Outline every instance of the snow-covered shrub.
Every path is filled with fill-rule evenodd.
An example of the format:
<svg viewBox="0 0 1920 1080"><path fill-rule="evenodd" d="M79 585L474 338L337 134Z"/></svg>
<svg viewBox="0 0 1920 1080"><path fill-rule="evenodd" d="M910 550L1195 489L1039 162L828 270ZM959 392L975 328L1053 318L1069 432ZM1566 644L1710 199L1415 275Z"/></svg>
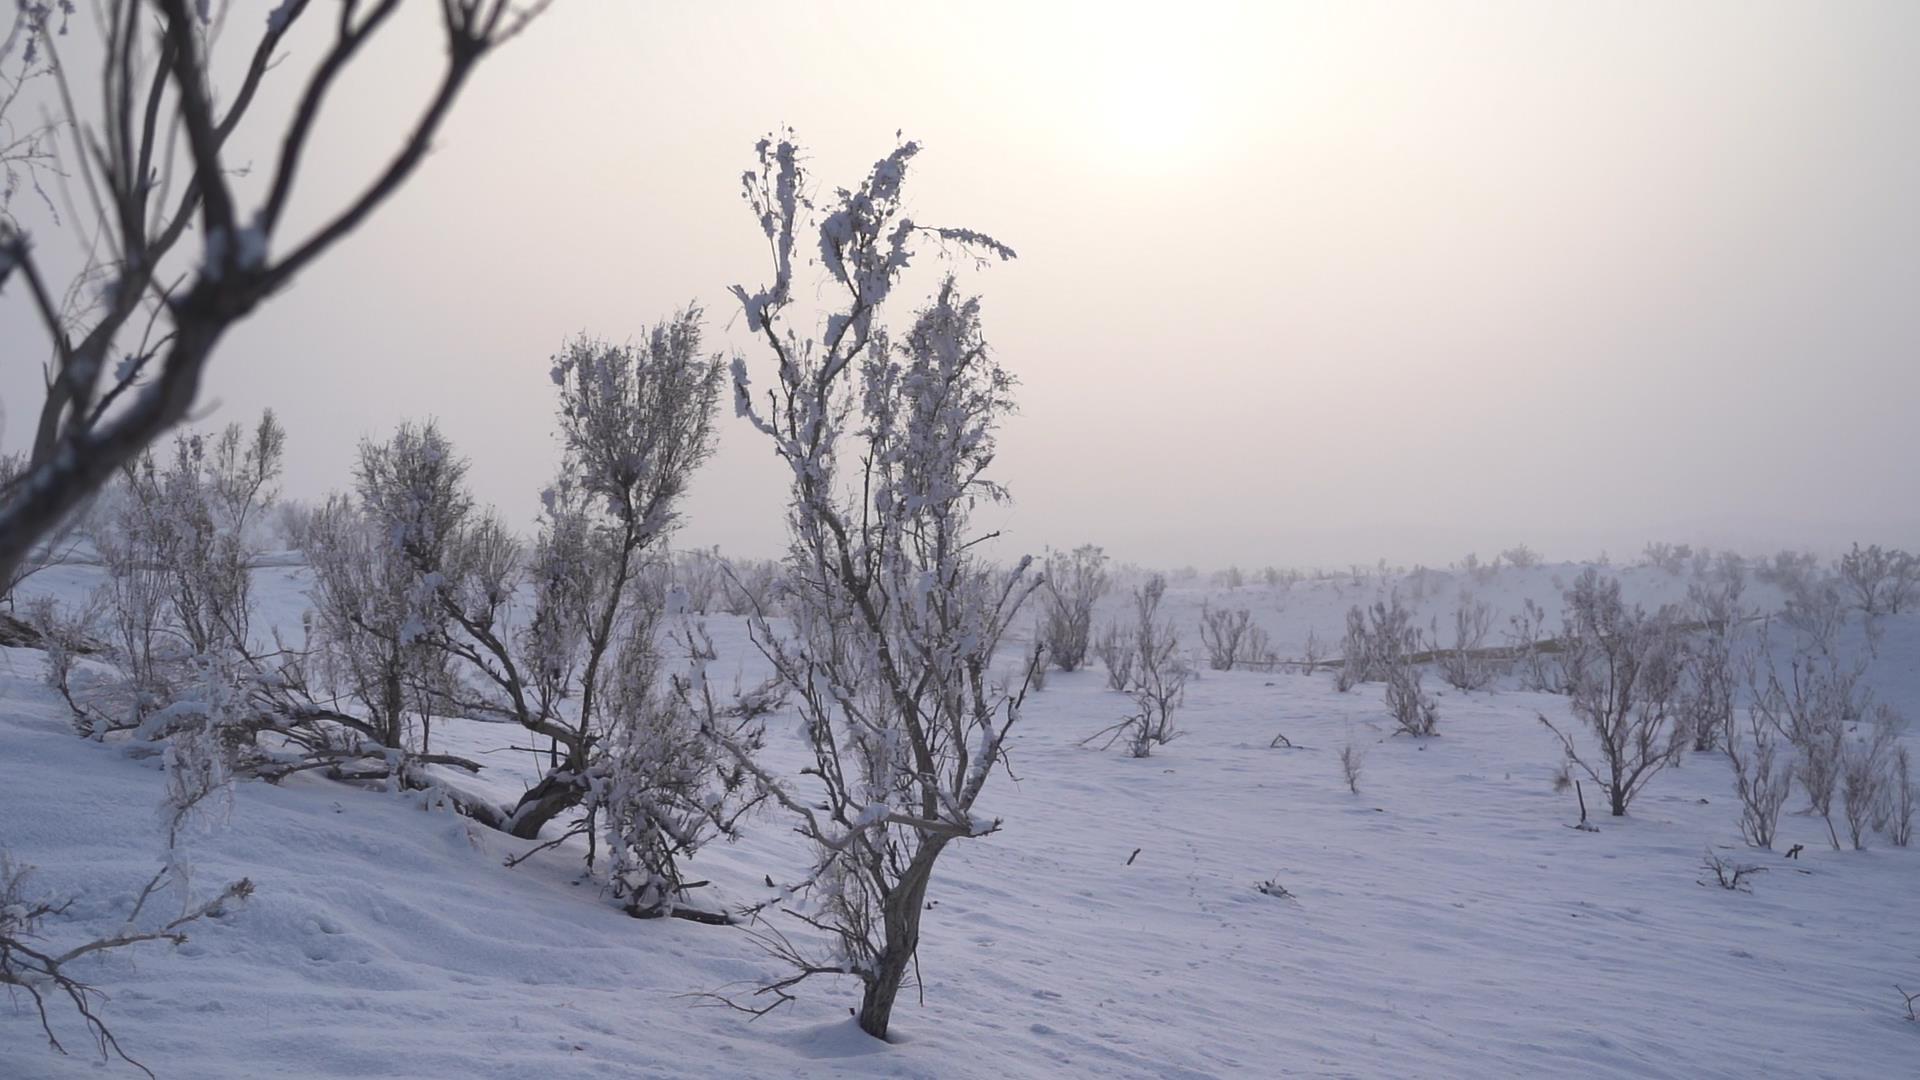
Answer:
<svg viewBox="0 0 1920 1080"><path fill-rule="evenodd" d="M673 553L671 564L671 582L683 593L686 612L702 616L708 614L722 595L726 566L717 549L696 549Z"/></svg>
<svg viewBox="0 0 1920 1080"><path fill-rule="evenodd" d="M1848 731L1867 716L1868 702L1859 683L1863 668L1843 665L1831 652L1799 652L1790 660L1785 680L1765 646L1749 677L1749 696L1754 710L1791 743L1796 753L1795 775L1808 795L1810 809L1826 822L1834 849L1842 847L1832 819L1832 802L1843 783L1845 744Z"/></svg>
<svg viewBox="0 0 1920 1080"><path fill-rule="evenodd" d="M1481 689L1490 684L1495 674L1494 665L1483 651L1493 620L1493 608L1487 602L1463 599L1455 611L1452 640L1448 646L1440 646L1441 638L1436 618L1429 630L1436 646L1436 664L1445 681L1457 689L1468 691Z"/></svg>
<svg viewBox="0 0 1920 1080"><path fill-rule="evenodd" d="M1542 555L1523 543L1503 550L1498 557L1515 570L1529 570L1542 564Z"/></svg>
<svg viewBox="0 0 1920 1080"><path fill-rule="evenodd" d="M721 605L726 614L742 617L765 613L770 614L775 610L780 579L780 565L770 560L727 559L721 584L722 592Z"/></svg>
<svg viewBox="0 0 1920 1080"><path fill-rule="evenodd" d="M1524 600L1521 612L1509 617L1509 627L1506 633L1508 648L1523 687L1534 692L1563 693L1565 689L1564 674L1556 660L1557 640L1546 630L1546 611L1529 597Z"/></svg>
<svg viewBox="0 0 1920 1080"><path fill-rule="evenodd" d="M1236 590L1244 586L1246 582L1246 575L1236 564L1214 574L1214 583L1219 586L1231 590Z"/></svg>
<svg viewBox="0 0 1920 1080"><path fill-rule="evenodd" d="M447 617L439 592L450 571L449 554L473 507L463 480L468 467L432 421L422 424L404 423L385 441L362 440L356 465L354 496L331 496L311 521L305 553L313 574L313 598L320 663L327 685L355 703L383 747L430 751L427 726L437 704L432 693L446 655L436 644L445 635Z"/></svg>
<svg viewBox="0 0 1920 1080"><path fill-rule="evenodd" d="M1149 757L1154 746L1167 743L1182 734L1173 720L1184 699L1184 689L1192 673L1178 651L1179 639L1173 622L1159 618L1159 608L1166 590L1166 579L1155 573L1134 591L1134 625L1125 637L1130 656L1119 664L1130 676L1125 688L1134 700L1134 711L1122 721L1090 736L1086 743L1107 736L1104 746L1124 737L1135 757ZM1110 676L1117 669L1109 666Z"/></svg>
<svg viewBox="0 0 1920 1080"><path fill-rule="evenodd" d="M670 591L686 598L672 583L661 545L677 522L677 506L694 471L712 451L712 419L724 374L719 357L701 354L700 311L691 307L656 325L641 343L616 346L584 337L568 342L553 361L563 459L556 482L544 492L538 536L524 554L491 515L469 515L458 522L444 566L422 562L413 568L437 608L429 643L457 662L464 711L516 723L547 744L549 770L492 824L523 838L534 838L555 817L587 801L607 751L605 741L616 720L608 711L619 658L646 655L653 647L654 623ZM523 619L510 617L524 586L530 606ZM568 832L591 832L590 815L583 815Z"/></svg>
<svg viewBox="0 0 1920 1080"><path fill-rule="evenodd" d="M1437 702L1421 688L1422 674L1419 665L1409 660L1392 666L1386 674L1385 701L1389 714L1395 722L1399 732L1419 737L1437 735Z"/></svg>
<svg viewBox="0 0 1920 1080"><path fill-rule="evenodd" d="M1203 601L1201 616L1201 639L1208 652L1210 669L1218 671L1232 670L1237 666L1273 666L1274 656L1267 632L1253 622L1251 611L1244 608L1232 610L1216 609Z"/></svg>
<svg viewBox="0 0 1920 1080"><path fill-rule="evenodd" d="M1697 628L1688 645L1686 660L1686 682L1683 693L1684 721L1693 751L1709 752L1718 746L1732 723L1736 685L1736 652L1740 649L1744 611L1740 605L1742 587L1737 578L1716 583L1690 583L1685 611Z"/></svg>
<svg viewBox="0 0 1920 1080"><path fill-rule="evenodd" d="M1781 758L1779 736L1769 722L1762 721L1759 710L1749 710L1745 730L1730 723L1725 732L1724 745L1733 768L1736 792L1741 802L1740 832L1749 844L1770 849L1776 834L1779 814L1790 793L1793 772L1791 760Z"/></svg>
<svg viewBox="0 0 1920 1080"><path fill-rule="evenodd" d="M724 915L689 906L685 899L692 886L680 872L681 861L715 838L735 838L740 818L763 798L735 756L725 750L721 739L748 755L757 751L763 739L762 717L776 705L771 686L729 697L714 692L706 667L718 657L702 624L685 625L674 637L688 664L661 689L654 678L658 660L648 638L630 637L616 659L610 689L609 713L613 717L604 764L597 765L589 805L603 818L611 859L609 875L616 896L624 898L629 913L642 918L674 916L712 922L728 921Z"/></svg>
<svg viewBox="0 0 1920 1080"><path fill-rule="evenodd" d="M1909 749L1904 745L1898 745L1893 751L1890 764L1887 788L1884 830L1890 842L1897 846L1906 847L1911 843L1916 807L1916 785Z"/></svg>
<svg viewBox="0 0 1920 1080"><path fill-rule="evenodd" d="M1114 623L1107 626L1095 643L1094 650L1105 668L1108 689L1118 691L1126 690L1133 684L1133 667L1138 654L1133 637L1127 630Z"/></svg>
<svg viewBox="0 0 1920 1080"><path fill-rule="evenodd" d="M1375 601L1370 608L1352 607L1347 614L1342 663L1336 683L1338 689L1343 693L1359 683L1384 679L1394 668L1406 662L1406 658L1418 651L1419 631L1410 625L1411 613L1394 593L1385 601Z"/></svg>
<svg viewBox="0 0 1920 1080"><path fill-rule="evenodd" d="M1675 761L1684 745L1678 696L1684 668L1682 645L1673 614L1666 608L1651 614L1622 602L1618 578L1605 578L1589 566L1567 591L1562 663L1571 711L1597 739L1597 763L1581 755L1573 736L1542 716L1538 718L1561 739L1567 758L1608 791L1612 816L1624 816L1631 801L1660 770Z"/></svg>
<svg viewBox="0 0 1920 1080"><path fill-rule="evenodd" d="M1849 830L1849 838L1855 850L1865 849L1864 838L1871 822L1877 817L1887 825L1886 800L1888 789L1888 769L1903 723L1898 714L1883 702L1874 708L1870 722L1857 724L1845 739L1840 756L1844 792L1842 796L1842 813Z"/></svg>
<svg viewBox="0 0 1920 1080"><path fill-rule="evenodd" d="M1682 574L1693 555L1693 548L1687 544L1674 544L1666 542L1651 542L1645 545L1642 558L1643 565L1660 569L1674 576Z"/></svg>
<svg viewBox="0 0 1920 1080"><path fill-rule="evenodd" d="M1111 580L1106 567L1107 557L1100 546L1087 544L1068 552L1053 552L1048 555L1045 569L1042 618L1040 636L1045 645L1049 662L1067 672L1077 670L1084 662L1089 647L1094 607L1111 586Z"/></svg>
<svg viewBox="0 0 1920 1080"><path fill-rule="evenodd" d="M249 538L249 526L273 501L284 448L284 434L271 412L265 412L251 433L234 423L212 438L192 431L177 436L165 461L144 453L122 472L121 481L87 524L106 576L97 598L111 656L121 678L100 683L83 695L69 694L78 728L92 735L140 728L157 713L174 705L209 656L252 653L251 565L258 552Z"/></svg>
<svg viewBox="0 0 1920 1080"><path fill-rule="evenodd" d="M1483 563L1476 552L1469 552L1458 564L1458 570L1476 583L1487 584L1493 581L1499 572L1499 556L1490 562Z"/></svg>
<svg viewBox="0 0 1920 1080"><path fill-rule="evenodd" d="M1366 755L1365 749L1357 744L1349 737L1342 747L1339 756L1343 779L1352 794L1358 795L1358 783L1361 776Z"/></svg>
<svg viewBox="0 0 1920 1080"><path fill-rule="evenodd" d="M979 299L965 296L951 276L897 335L882 327L888 298L921 238L980 256L1011 258L1011 250L971 230L920 227L904 217L902 186L919 144L904 143L877 164L857 188L837 190L816 208L800 149L789 136L760 142L758 168L745 174L745 193L773 253L773 281L755 292L735 286L749 333L760 336L775 360L775 384L757 396L743 357L733 363L736 409L768 440L791 472L788 631L758 617L748 623L755 642L793 696L813 757L804 791L769 773L730 738L721 741L813 846L814 866L797 893L812 895L803 919L833 939L826 955L777 935L767 942L795 971L768 987L775 1005L792 985L818 974L852 974L864 987L857 1023L870 1036L886 1037L896 996L915 959L928 888L938 856L955 840L991 834L1000 824L973 809L1020 715L1026 686L997 692L987 675L1003 636L1038 583L1027 559L1007 573L986 565L978 553L972 512L1005 496L988 475L999 421L1011 404L1013 381L985 344ZM789 316L798 232L811 227L837 306L814 333ZM1037 647L1026 662L1029 673L1045 659Z"/></svg>
<svg viewBox="0 0 1920 1080"><path fill-rule="evenodd" d="M1898 549L1885 549L1876 544L1863 549L1857 542L1835 564L1836 577L1842 582L1853 604L1867 617L1899 612L1908 603L1920 572L1915 556Z"/></svg>

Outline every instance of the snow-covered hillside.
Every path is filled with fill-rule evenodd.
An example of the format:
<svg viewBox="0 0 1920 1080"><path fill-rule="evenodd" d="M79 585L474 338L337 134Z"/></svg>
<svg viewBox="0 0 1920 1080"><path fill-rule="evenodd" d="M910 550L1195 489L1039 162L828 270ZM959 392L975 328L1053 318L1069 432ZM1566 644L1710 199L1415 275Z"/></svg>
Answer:
<svg viewBox="0 0 1920 1080"><path fill-rule="evenodd" d="M935 876L919 959L925 1003L908 987L887 1045L860 1034L847 1013L858 987L809 982L798 1001L756 1021L700 995L746 988L778 969L744 930L627 917L567 847L508 870L502 858L532 847L404 794L369 792L302 774L280 785L238 784L224 824L186 840L199 892L248 876L257 892L242 908L194 927L186 946L146 945L87 961L80 974L112 995L103 1012L127 1051L163 1078L344 1077L1217 1077L1895 1077L1920 1070L1920 1037L1893 985L1920 990L1920 849L1832 850L1796 792L1778 846L1806 845L1798 860L1744 847L1725 756L1697 753L1656 779L1627 816L1578 832L1573 794L1554 790L1561 749L1536 716L1568 721L1566 699L1512 688L1464 694L1439 684L1440 738L1392 738L1378 683L1338 693L1331 675L1204 671L1189 687L1178 739L1143 760L1078 745L1126 710L1096 665L1051 678L1017 730L1009 779L989 785L981 805L1007 823L998 835L954 844ZM37 868L36 888L76 903L45 930L55 944L116 928L159 857L159 765L74 736L37 651L0 651L0 845ZM1385 583L1311 579L1287 587L1173 588L1167 603L1193 645L1200 602L1251 609L1285 657L1297 655L1310 630L1335 651L1347 606L1373 601ZM782 819L763 814L740 843L704 849L692 868L726 902L756 901L807 861ZM102 1076L81 1030L54 1013L72 1057L51 1053L24 998L0 1007L0 1078ZM1559 565L1435 585L1418 615L1448 619L1463 587L1508 616L1530 597L1558 618L1560 585L1579 569ZM1868 676L1880 699L1920 718L1920 617L1887 617ZM510 798L537 776L506 726L450 722L435 740L487 763L477 787ZM298 624L305 571L285 565L257 573L262 611L281 626ZM1700 884L1707 850L1765 867L1749 895ZM712 616L722 671L758 669L739 619ZM1650 568L1622 571L1631 596L1649 604L1680 598L1686 581ZM805 752L789 718L770 724L770 762L792 774ZM33 587L75 598L92 586L91 569L50 570ZM1336 758L1349 741L1366 751L1357 795L1349 791ZM1857 621L1842 644L1866 655Z"/></svg>

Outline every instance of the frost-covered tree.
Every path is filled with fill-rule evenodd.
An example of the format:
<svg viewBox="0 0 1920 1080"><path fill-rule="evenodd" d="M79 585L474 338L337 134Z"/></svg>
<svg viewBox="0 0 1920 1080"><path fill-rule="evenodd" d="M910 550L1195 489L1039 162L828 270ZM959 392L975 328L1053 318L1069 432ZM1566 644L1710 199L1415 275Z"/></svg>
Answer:
<svg viewBox="0 0 1920 1080"><path fill-rule="evenodd" d="M1368 609L1354 605L1347 614L1342 663L1337 678L1336 686L1342 693L1361 683L1385 679L1392 671L1408 662L1407 658L1419 650L1419 630L1411 624L1411 614L1395 592L1386 601L1375 601Z"/></svg>
<svg viewBox="0 0 1920 1080"><path fill-rule="evenodd" d="M814 847L814 867L800 889L811 901L783 909L832 940L824 955L773 931L766 941L795 970L762 990L776 1006L799 981L825 973L855 975L863 986L858 1025L874 1037L886 1037L896 995L915 960L934 863L952 841L993 833L1001 823L973 809L1005 747L1041 652L1030 654L1020 685L1004 689L991 676L996 648L1037 581L1024 558L1012 573L999 573L980 558L972 511L1005 495L989 475L999 420L1011 406L1012 379L986 347L977 298L966 296L950 275L897 336L881 324L895 285L924 238L984 257L1012 258L1012 250L971 230L919 226L905 215L901 192L918 144L905 142L876 164L861 184L812 203L799 147L785 135L760 142L757 167L745 175L745 195L771 248L773 282L753 292L735 286L749 331L761 337L773 361L773 383L756 395L744 358L734 363L737 410L770 442L791 475L788 632L757 616L750 624L754 640L792 694L812 751L805 785L770 774L731 739L724 743ZM800 232L811 228L835 303L818 333L801 330L789 313Z"/></svg>
<svg viewBox="0 0 1920 1080"><path fill-rule="evenodd" d="M1684 745L1677 698L1683 671L1683 653L1672 613L1665 609L1650 613L1622 602L1618 578L1605 577L1589 566L1565 594L1566 608L1562 662L1571 710L1597 740L1596 760L1582 755L1571 735L1541 715L1539 720L1559 737L1569 761L1583 770L1609 793L1612 816L1624 816L1631 801L1661 769L1675 761Z"/></svg>
<svg viewBox="0 0 1920 1080"><path fill-rule="evenodd" d="M1832 816L1834 798L1844 787L1845 744L1848 732L1867 717L1870 703L1860 682L1864 667L1846 664L1830 652L1802 649L1787 662L1784 674L1764 644L1749 676L1748 696L1756 713L1791 744L1796 753L1795 776L1807 793L1810 811L1819 815L1828 826L1832 846L1837 850L1842 846Z"/></svg>
<svg viewBox="0 0 1920 1080"><path fill-rule="evenodd" d="M46 163L45 172L82 176L86 206L70 224L89 258L70 287L49 278L28 235L0 213L0 288L19 282L51 351L26 475L0 494L0 581L7 581L64 519L190 412L211 358L225 335L368 219L413 175L477 65L547 5L495 0L447 0L437 6L444 57L420 112L404 123L393 155L335 209L289 216L303 171L317 152L312 136L340 79L400 9L402 0L371 0L324 14L309 73L290 95L261 92L269 73L287 71L289 35L305 26L309 0L252 8L252 27L214 16L227 8L200 0L105 0L91 7L100 47L45 54L59 77L42 81L44 99L6 103L6 114L56 116L73 132L77 159ZM28 55L49 45L50 21L71 15L73 4L21 3L8 44L25 34ZM235 182L241 157L227 143L244 127L249 147L277 144L279 150L259 168L258 203L244 206ZM262 101L286 110L265 129L252 122ZM201 238L197 259L176 250L189 232ZM221 61L212 54L226 40L244 50ZM73 85L98 89L90 98L71 94ZM16 136L0 158L21 149Z"/></svg>
<svg viewBox="0 0 1920 1080"><path fill-rule="evenodd" d="M1721 744L1731 729L1745 613L1740 604L1742 585L1738 578L1725 578L1715 583L1690 583L1685 611L1697 628L1688 644L1683 695L1684 722L1692 749L1697 752L1711 751Z"/></svg>
<svg viewBox="0 0 1920 1080"><path fill-rule="evenodd" d="M1897 613L1909 603L1916 578L1920 573L1915 568L1915 556L1898 549L1885 549L1876 544L1863 549L1857 542L1836 561L1835 572L1855 605L1869 618L1888 613Z"/></svg>
<svg viewBox="0 0 1920 1080"><path fill-rule="evenodd" d="M73 706L80 732L100 737L111 731L142 729L152 717L175 706L214 664L226 665L255 651L251 620L252 563L259 553L253 537L255 523L275 498L285 434L269 410L250 432L234 423L213 437L190 431L177 435L166 458L144 453L124 470L102 506L88 521L88 531L106 576L92 609L102 611L111 660L120 675L75 691L63 673L53 681ZM142 738L159 737L180 718L177 710ZM76 626L70 637L84 637L92 626Z"/></svg>
<svg viewBox="0 0 1920 1080"><path fill-rule="evenodd" d="M609 879L630 914L643 918L671 916L718 923L731 921L727 915L689 904L687 894L701 883L688 881L681 872L682 861L714 838L736 838L740 819L765 797L732 749L750 758L763 739L762 717L778 705L777 684L768 683L745 693L721 694L710 684L708 666L718 655L702 624L684 624L673 637L687 664L660 686L654 675L658 660L642 639L630 637L617 658L609 690L611 723L605 762L596 768L589 803L604 822L610 853Z"/></svg>
<svg viewBox="0 0 1920 1080"><path fill-rule="evenodd" d="M466 626L481 651L500 708L554 748L549 770L509 812L505 828L519 836L533 838L548 821L585 800L611 721L605 706L614 662L624 648L649 648L658 607L635 596L644 569L679 522L678 507L693 474L713 451L712 423L724 376L720 359L701 350L701 312L691 306L655 326L641 344L617 346L585 338L573 341L557 356L551 373L559 391L558 419L563 446L561 478L545 496L546 512L530 568L536 598L529 631L512 644L503 631Z"/></svg>
<svg viewBox="0 0 1920 1080"><path fill-rule="evenodd" d="M1749 710L1744 728L1730 722L1724 734L1724 745L1733 768L1736 792L1741 802L1740 832L1750 845L1771 849L1776 832L1779 815L1790 793L1793 772L1791 760L1782 755L1779 737L1771 725L1763 720L1759 710Z"/></svg>
<svg viewBox="0 0 1920 1080"><path fill-rule="evenodd" d="M1494 676L1493 665L1482 651L1492 626L1493 610L1489 604L1464 596L1455 612L1451 645L1442 646L1437 617L1430 625L1430 635L1435 645L1436 665L1447 683L1463 691L1480 690L1490 684Z"/></svg>
<svg viewBox="0 0 1920 1080"><path fill-rule="evenodd" d="M1250 609L1216 609L1203 602L1201 616L1201 637L1209 657L1209 666L1214 670L1233 670L1236 666L1259 665L1273 666L1274 656L1269 637L1265 630L1254 623Z"/></svg>
<svg viewBox="0 0 1920 1080"><path fill-rule="evenodd" d="M1106 566L1107 558L1101 546L1086 544L1067 552L1053 552L1048 555L1044 580L1043 609L1040 636L1046 647L1048 661L1064 671L1073 672L1084 663L1090 642L1094 608L1112 585Z"/></svg>
<svg viewBox="0 0 1920 1080"><path fill-rule="evenodd" d="M419 721L422 736L435 704L436 669L443 660L435 641L445 633L445 615L436 592L446 578L448 554L473 505L464 483L467 466L433 422L403 424L384 442L365 440L360 444L353 499L335 496L314 517L306 553L313 573L313 599L328 682L358 705L384 747L427 749L420 739L408 740L409 718Z"/></svg>
<svg viewBox="0 0 1920 1080"><path fill-rule="evenodd" d="M1124 656L1108 660L1109 680L1121 679L1117 687L1132 696L1135 708L1119 722L1104 728L1082 741L1083 745L1097 743L1103 749L1123 740L1134 757L1150 757L1154 746L1167 744L1182 734L1174 719L1192 672L1179 651L1180 639L1172 619L1162 619L1159 614L1167 583L1163 575L1153 573L1133 591L1133 626L1124 630L1109 628L1114 650L1124 650ZM1110 647L1103 639L1103 654Z"/></svg>

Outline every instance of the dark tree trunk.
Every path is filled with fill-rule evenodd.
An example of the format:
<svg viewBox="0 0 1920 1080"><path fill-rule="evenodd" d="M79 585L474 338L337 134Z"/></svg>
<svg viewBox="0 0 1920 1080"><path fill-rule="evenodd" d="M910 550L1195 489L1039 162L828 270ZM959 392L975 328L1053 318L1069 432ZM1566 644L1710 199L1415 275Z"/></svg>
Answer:
<svg viewBox="0 0 1920 1080"><path fill-rule="evenodd" d="M560 814L580 803L587 792L570 760L568 768L552 770L524 794L505 819L505 828L511 835L524 839L536 839L543 827Z"/></svg>
<svg viewBox="0 0 1920 1080"><path fill-rule="evenodd" d="M866 981L858 1019L859 1028L882 1041L887 1038L891 1014L899 990L917 951L920 922L934 860L943 844L933 839L920 852L901 881L881 907L887 944L876 962L876 972Z"/></svg>

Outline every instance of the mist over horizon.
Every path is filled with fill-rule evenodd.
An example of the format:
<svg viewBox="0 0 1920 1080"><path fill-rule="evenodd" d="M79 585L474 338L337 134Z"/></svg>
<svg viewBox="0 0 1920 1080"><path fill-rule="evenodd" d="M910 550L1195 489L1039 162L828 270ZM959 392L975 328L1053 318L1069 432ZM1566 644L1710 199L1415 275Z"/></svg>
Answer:
<svg viewBox="0 0 1920 1080"><path fill-rule="evenodd" d="M1594 7L1201 4L1193 7L985 4L958 10L852 3L652 9L610 0L573 0L478 76L414 182L338 251L232 333L195 409L204 427L276 409L290 432L285 494L309 500L346 487L355 444L407 418L434 417L468 458L477 496L529 527L556 466L549 357L575 333L626 341L690 300L704 306L709 345L768 370L726 289L765 278L765 248L738 189L756 139L782 123L798 131L821 191L855 183L901 136L922 142L910 210L925 221L974 227L1012 245L1019 259L984 269L952 264L983 299L988 341L1019 383L993 471L1014 500L982 512L1008 554L1098 542L1118 559L1157 566L1443 564L1524 542L1551 558L1634 557L1646 541L1832 554L1853 541L1920 547L1920 501L1913 498L1911 414L1919 397L1920 131L1920 8L1702 4L1655 12ZM315 135L316 171L290 214L316 214L377 162L426 80L406 59L433 44L429 9L409 9L348 80ZM761 557L783 549L783 469L724 405L717 455L696 475L674 543ZM38 354L20 349L0 377L4 447L22 446L36 407ZM73 258L74 233L18 205L48 255ZM924 257L901 297L924 295L938 269ZM0 320L24 330L24 299L8 289ZM798 275L803 300L820 297L819 266ZM286 105L291 89L268 79L262 108ZM273 143L256 135L239 156L269 161ZM289 42L295 61L315 52L312 36Z"/></svg>

